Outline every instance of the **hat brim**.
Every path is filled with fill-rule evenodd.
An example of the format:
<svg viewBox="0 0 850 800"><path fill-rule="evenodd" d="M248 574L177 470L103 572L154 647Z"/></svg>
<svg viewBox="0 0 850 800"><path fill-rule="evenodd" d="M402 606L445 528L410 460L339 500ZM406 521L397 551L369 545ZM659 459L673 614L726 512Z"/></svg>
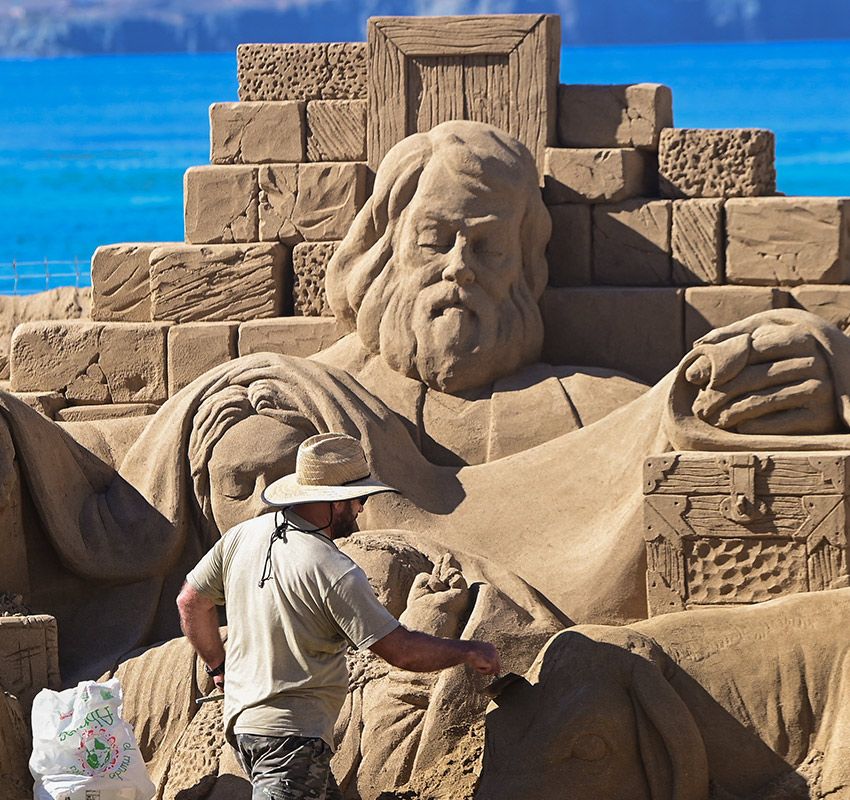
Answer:
<svg viewBox="0 0 850 800"><path fill-rule="evenodd" d="M295 474L290 474L273 482L262 492L262 499L266 504L274 506L290 506L318 502L336 502L350 500L360 497L389 492L399 493L398 489L368 477L340 486L302 484L297 481Z"/></svg>

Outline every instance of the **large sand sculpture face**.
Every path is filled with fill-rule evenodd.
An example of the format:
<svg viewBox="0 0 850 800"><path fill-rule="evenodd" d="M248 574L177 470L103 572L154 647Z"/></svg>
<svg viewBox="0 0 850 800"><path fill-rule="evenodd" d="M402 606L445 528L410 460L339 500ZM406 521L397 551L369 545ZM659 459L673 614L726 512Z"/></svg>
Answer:
<svg viewBox="0 0 850 800"><path fill-rule="evenodd" d="M418 190L400 223L396 264L397 277L396 308L389 309L391 320L381 331L381 354L396 371L414 375L435 388L452 390L488 382L498 353L506 349L517 336L525 346L513 346L515 361L525 349L535 349L539 326L523 325L523 312L513 296L514 287L523 280L520 235L522 212L505 194L485 188L480 194L464 185L441 160L434 160L425 169ZM441 205L439 198L449 189L451 200Z"/></svg>
<svg viewBox="0 0 850 800"><path fill-rule="evenodd" d="M291 430L272 417L256 415L243 420L226 432L216 444L209 462L210 486L210 503L213 517L220 531L224 532L237 524L258 514L263 508L262 492L269 483L290 471L292 465L291 448L286 445Z"/></svg>
<svg viewBox="0 0 850 800"><path fill-rule="evenodd" d="M327 291L338 318L353 324L367 350L382 357L394 370L444 392L458 392L486 384L540 358L544 330L538 304L546 279L545 248L552 225L542 203L533 159L519 142L485 123L450 122L402 141L388 153L377 173L375 191L358 216L328 268Z"/></svg>

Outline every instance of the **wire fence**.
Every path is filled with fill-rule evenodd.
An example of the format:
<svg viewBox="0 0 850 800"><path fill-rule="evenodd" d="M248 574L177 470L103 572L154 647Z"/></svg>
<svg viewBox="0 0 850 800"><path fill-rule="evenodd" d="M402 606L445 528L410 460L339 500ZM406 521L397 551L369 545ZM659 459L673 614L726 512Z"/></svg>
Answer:
<svg viewBox="0 0 850 800"><path fill-rule="evenodd" d="M27 295L59 287L72 286L79 288L91 285L91 274L90 263L87 259L82 261L75 257L73 260L60 260L22 261L0 262L0 295Z"/></svg>

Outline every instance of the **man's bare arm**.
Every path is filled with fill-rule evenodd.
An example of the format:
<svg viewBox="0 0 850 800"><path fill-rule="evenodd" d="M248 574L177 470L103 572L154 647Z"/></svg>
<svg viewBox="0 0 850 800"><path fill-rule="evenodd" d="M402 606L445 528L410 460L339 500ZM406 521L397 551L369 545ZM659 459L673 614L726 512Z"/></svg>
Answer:
<svg viewBox="0 0 850 800"><path fill-rule="evenodd" d="M177 599L181 629L197 653L210 668L216 668L224 661L225 653L219 631L217 607L212 601L189 584L185 582ZM216 679L217 685L222 682Z"/></svg>
<svg viewBox="0 0 850 800"><path fill-rule="evenodd" d="M401 625L369 648L377 655L395 667L414 672L425 672L436 671L462 664L467 665L481 673L496 675L500 670L499 654L494 646L486 642L471 640L459 640L436 637L417 631L411 631Z"/></svg>

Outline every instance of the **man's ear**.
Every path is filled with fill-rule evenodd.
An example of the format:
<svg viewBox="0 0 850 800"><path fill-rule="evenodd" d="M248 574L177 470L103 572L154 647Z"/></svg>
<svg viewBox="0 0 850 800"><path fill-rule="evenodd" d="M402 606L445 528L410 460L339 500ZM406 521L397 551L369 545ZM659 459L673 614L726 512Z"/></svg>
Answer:
<svg viewBox="0 0 850 800"><path fill-rule="evenodd" d="M635 661L630 692L635 713L640 751L652 800L709 800L709 774L705 746L695 721L688 708L664 676L658 664L639 656Z"/></svg>

